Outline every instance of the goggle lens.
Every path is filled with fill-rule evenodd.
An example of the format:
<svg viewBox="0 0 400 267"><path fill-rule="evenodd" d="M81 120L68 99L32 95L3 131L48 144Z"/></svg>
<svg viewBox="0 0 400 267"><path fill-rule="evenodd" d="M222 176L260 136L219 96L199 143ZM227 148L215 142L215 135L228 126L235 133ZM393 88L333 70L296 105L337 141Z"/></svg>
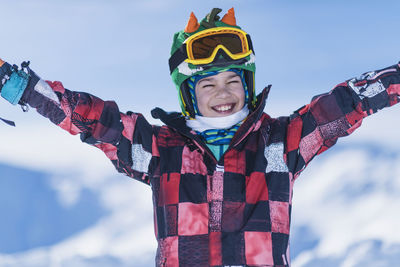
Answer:
<svg viewBox="0 0 400 267"><path fill-rule="evenodd" d="M205 59L210 57L217 46L220 45L224 46L227 49L233 54L238 54L244 52L243 49L242 41L237 34L226 33L222 33L222 34L206 36L193 41L192 46L193 59Z"/></svg>

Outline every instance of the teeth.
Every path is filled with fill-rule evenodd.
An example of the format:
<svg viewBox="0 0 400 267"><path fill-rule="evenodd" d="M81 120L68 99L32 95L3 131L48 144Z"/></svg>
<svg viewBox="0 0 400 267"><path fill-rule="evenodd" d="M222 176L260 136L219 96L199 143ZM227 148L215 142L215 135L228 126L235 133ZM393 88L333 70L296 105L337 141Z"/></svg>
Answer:
<svg viewBox="0 0 400 267"><path fill-rule="evenodd" d="M229 110L232 108L232 105L221 105L223 106L219 106L215 107L216 110L222 112Z"/></svg>

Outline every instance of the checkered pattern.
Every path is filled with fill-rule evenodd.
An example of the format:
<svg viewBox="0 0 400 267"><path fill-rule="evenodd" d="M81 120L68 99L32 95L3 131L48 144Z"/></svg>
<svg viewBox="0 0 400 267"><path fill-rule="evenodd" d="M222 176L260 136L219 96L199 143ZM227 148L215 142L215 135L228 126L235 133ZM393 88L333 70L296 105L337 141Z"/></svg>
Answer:
<svg viewBox="0 0 400 267"><path fill-rule="evenodd" d="M338 85L331 92L314 97L311 103L301 108L288 117L271 118L263 112L267 91L260 94L258 107L243 124L233 138L230 147L218 162L208 148L195 133L186 127L184 119L177 113L168 114L158 109L153 110L153 115L161 119L167 126L152 126L138 113L120 113L115 102L101 100L89 94L69 91L58 82L48 82L48 86L34 86L40 79L35 75L22 99L53 122L73 134L80 134L83 141L101 149L120 172L151 185L153 192L156 237L159 243L156 261L156 266L289 266L289 237L292 189L294 181L314 157L334 145L339 137L348 135L360 126L363 118L381 109L399 103L400 83L399 64L376 72L371 72Z"/></svg>

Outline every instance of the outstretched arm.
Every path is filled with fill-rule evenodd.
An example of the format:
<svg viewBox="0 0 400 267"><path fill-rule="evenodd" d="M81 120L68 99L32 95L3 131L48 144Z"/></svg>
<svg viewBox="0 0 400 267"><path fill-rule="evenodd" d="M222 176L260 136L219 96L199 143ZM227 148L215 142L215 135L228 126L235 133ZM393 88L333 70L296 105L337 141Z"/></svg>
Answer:
<svg viewBox="0 0 400 267"><path fill-rule="evenodd" d="M114 101L104 101L90 94L82 92L76 92L65 89L61 82L44 81L30 69L26 68L28 80L25 89L21 87L24 74L12 69L3 70L7 63L3 63L2 67L5 78L4 86L1 90L1 95L13 104L29 105L34 108L42 115L63 129L74 135L80 134L81 140L102 150L120 172L149 184L148 175L153 171L149 163L157 153L153 148L153 136L157 129L150 125L141 114L129 112L125 114L120 112ZM7 68L12 67L8 64Z"/></svg>
<svg viewBox="0 0 400 267"><path fill-rule="evenodd" d="M325 151L336 143L339 137L346 136L350 134L361 125L363 119L368 116L384 108L398 103L400 99L400 64L398 64L381 70L365 73L358 78L354 78L337 85L333 90L328 93L316 96L312 99L311 103L299 109L290 117L289 122L287 136L287 161L290 169L296 178L300 173L315 156Z"/></svg>

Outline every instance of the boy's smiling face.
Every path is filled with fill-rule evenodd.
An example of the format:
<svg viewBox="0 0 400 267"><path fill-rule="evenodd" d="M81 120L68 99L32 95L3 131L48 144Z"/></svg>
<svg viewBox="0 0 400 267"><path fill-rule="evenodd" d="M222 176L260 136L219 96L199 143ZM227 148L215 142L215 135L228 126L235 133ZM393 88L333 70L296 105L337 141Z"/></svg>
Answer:
<svg viewBox="0 0 400 267"><path fill-rule="evenodd" d="M241 78L236 72L226 71L215 75L204 78L198 81L195 87L195 91L198 108L201 114L206 117L221 117L230 115L239 111L244 107L245 94Z"/></svg>

